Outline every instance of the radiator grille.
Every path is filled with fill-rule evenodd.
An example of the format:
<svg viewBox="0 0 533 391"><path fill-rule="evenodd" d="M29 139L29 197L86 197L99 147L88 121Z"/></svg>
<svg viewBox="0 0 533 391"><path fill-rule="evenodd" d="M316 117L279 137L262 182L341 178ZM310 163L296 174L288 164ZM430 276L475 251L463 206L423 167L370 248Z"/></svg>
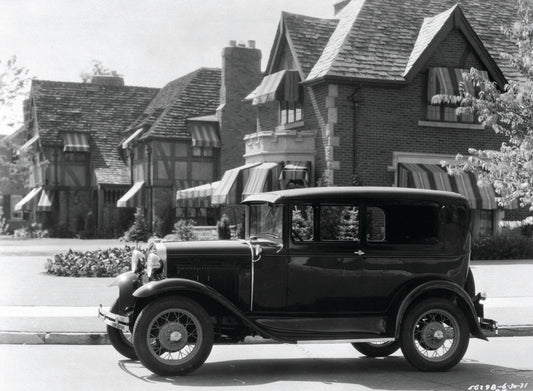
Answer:
<svg viewBox="0 0 533 391"><path fill-rule="evenodd" d="M209 286L216 290L220 293L227 297L236 297L238 293L238 282L239 268L233 265L210 265L206 266L188 265L179 265L177 268L176 278L183 278L197 281Z"/></svg>

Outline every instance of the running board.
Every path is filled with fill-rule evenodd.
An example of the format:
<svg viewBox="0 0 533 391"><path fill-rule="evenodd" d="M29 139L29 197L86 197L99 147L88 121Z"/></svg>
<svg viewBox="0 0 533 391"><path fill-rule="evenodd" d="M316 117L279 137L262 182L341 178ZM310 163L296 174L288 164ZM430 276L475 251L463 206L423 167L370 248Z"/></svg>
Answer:
<svg viewBox="0 0 533 391"><path fill-rule="evenodd" d="M295 343L300 344L324 344L345 343L354 343L367 342L365 343L372 342L391 342L395 341L395 338L361 338L359 339L348 339L330 340L332 339L324 340L299 340Z"/></svg>

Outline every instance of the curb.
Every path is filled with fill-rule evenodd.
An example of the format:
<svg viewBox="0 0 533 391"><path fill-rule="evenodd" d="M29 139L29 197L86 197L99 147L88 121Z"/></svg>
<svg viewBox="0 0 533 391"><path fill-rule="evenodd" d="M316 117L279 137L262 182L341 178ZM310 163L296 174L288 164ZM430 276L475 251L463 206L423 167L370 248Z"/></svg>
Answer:
<svg viewBox="0 0 533 391"><path fill-rule="evenodd" d="M52 345L110 345L107 333L75 332L26 332L4 331L0 333L0 344L14 344L37 345L47 344ZM493 333L487 333L486 336L490 338L501 337L524 337L533 336L533 325L503 325L499 327L497 336ZM274 343L276 342L259 338L246 338L243 344L257 344Z"/></svg>

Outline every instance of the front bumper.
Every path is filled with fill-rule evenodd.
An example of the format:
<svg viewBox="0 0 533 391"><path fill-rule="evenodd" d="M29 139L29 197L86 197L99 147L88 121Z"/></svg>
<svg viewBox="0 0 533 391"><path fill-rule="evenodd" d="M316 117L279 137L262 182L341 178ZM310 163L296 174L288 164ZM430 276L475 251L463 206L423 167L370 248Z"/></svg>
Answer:
<svg viewBox="0 0 533 391"><path fill-rule="evenodd" d="M106 310L100 305L98 309L98 318L101 318L106 325L116 328L120 330L130 332L130 322L129 317L115 314L110 312L111 311Z"/></svg>

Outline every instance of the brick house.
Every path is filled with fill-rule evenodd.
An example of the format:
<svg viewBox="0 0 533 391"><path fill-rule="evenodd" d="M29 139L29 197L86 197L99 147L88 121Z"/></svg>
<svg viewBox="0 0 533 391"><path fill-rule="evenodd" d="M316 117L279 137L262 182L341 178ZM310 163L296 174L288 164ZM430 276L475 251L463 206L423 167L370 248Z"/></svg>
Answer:
<svg viewBox="0 0 533 391"><path fill-rule="evenodd" d="M470 199L474 212L473 231L475 235L490 235L498 230L497 222L506 215L511 218L516 211L498 209L493 190L478 187L474 176L466 173L458 177L449 177L440 166L441 161L453 161L457 153L468 154L468 148L497 149L502 141L491 129L485 129L477 123L472 115L457 115L455 107L431 103L431 97L440 94L458 94L464 71L474 67L503 88L507 80L518 76L500 56L501 52L514 50L514 46L500 30L500 26L512 26L516 16L516 4L509 2L466 0L395 1L391 0L346 0L335 3L335 18L325 19L287 13L282 14L263 80L246 98L257 111L257 125L244 137L246 163L253 165L246 181L255 183L256 189L265 190L287 186L286 178L298 178L301 185L319 183L335 186L356 184L370 186L402 186L440 189L460 192ZM282 170L271 175L275 180L268 183L264 170ZM474 87L465 82L464 88L475 93Z"/></svg>
<svg viewBox="0 0 533 391"><path fill-rule="evenodd" d="M73 83L37 80L32 81L30 96L24 107L26 145L22 147L31 151L34 164L29 180L31 190L16 206L17 211L27 209L30 220L40 222L56 236L68 236L85 230L89 212L93 215L97 235L115 235L123 231L132 216L122 213L114 204L126 192L130 185L130 173L117 146L121 140L123 131L138 117L154 97L158 90L151 88L123 86L123 78L101 76L94 77L91 83Z"/></svg>

